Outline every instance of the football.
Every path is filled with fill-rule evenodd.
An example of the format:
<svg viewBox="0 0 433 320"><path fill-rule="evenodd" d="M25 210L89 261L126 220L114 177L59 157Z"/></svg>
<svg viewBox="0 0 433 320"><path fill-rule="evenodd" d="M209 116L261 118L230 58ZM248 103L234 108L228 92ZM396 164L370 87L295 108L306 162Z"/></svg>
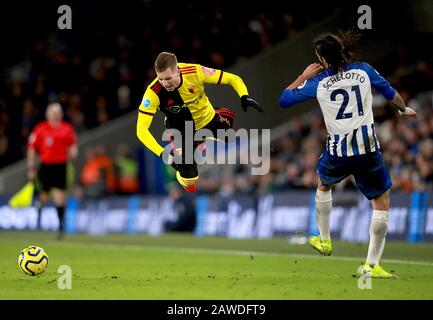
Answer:
<svg viewBox="0 0 433 320"><path fill-rule="evenodd" d="M18 258L18 263L19 267L26 275L33 276L39 275L43 273L47 269L48 263L48 256L46 252L40 247L36 246L29 246L22 250Z"/></svg>

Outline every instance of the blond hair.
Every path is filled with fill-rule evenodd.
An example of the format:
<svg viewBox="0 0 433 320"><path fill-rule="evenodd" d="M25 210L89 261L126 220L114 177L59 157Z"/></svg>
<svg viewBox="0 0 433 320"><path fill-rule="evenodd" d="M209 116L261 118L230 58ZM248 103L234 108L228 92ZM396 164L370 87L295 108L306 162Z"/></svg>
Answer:
<svg viewBox="0 0 433 320"><path fill-rule="evenodd" d="M177 65L177 58L175 54L168 52L161 52L155 61L154 67L157 72L162 72L169 68L175 68Z"/></svg>

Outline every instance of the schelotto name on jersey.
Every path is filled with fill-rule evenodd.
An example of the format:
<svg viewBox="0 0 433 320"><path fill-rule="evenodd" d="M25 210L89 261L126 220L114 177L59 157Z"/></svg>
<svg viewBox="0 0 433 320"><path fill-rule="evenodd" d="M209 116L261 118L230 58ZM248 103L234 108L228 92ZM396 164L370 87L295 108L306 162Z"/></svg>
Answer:
<svg viewBox="0 0 433 320"><path fill-rule="evenodd" d="M347 72L339 73L329 78L328 82L323 83L323 87L328 90L334 84L339 82L339 81L347 79L348 80L352 79L361 82L359 83L364 83L366 79L365 80L365 76L355 72L351 72L349 71Z"/></svg>

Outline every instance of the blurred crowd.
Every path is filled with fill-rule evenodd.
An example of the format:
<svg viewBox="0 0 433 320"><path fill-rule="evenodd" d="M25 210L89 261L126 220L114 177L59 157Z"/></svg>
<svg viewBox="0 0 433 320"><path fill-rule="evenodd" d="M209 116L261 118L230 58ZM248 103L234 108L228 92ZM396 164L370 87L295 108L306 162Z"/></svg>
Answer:
<svg viewBox="0 0 433 320"><path fill-rule="evenodd" d="M95 145L95 146L89 146L84 150L85 154L85 160L81 168L74 168L74 170L79 170L78 174L74 174L69 183L76 195L81 198L94 199L115 194L120 195L131 195L139 192L139 170L136 157L126 144L119 144L112 154L104 144Z"/></svg>
<svg viewBox="0 0 433 320"><path fill-rule="evenodd" d="M78 134L105 123L137 107L146 86L154 77L153 62L159 52L166 50L176 52L180 61L198 63L217 68L225 68L259 53L300 31L312 22L320 20L333 11L326 3L317 4L313 13L301 6L259 0L245 3L241 11L235 10L229 1L197 1L193 0L170 2L136 0L120 5L107 2L103 6L87 1L79 1L73 8L75 18L72 32L48 31L33 37L25 54L18 53L14 63L5 71L4 86L0 92L0 168L24 158L28 137L35 124L44 119L44 111L49 101L57 101L61 103L67 121L71 122ZM407 103L418 111L418 119L403 122L381 96L375 95L373 103L378 137L396 189L407 191L418 190L433 190L433 53L420 41L419 53L410 45L404 44L395 50L394 54L379 62L380 69L398 90ZM229 166L230 172L216 168L202 175L199 188L202 192L237 193L264 193L277 190L302 189L315 189L317 185L316 166L326 140L326 132L319 108L307 115L294 117L288 125L289 130L285 136L273 142L269 175L251 176L248 166ZM139 191L138 172L136 161L126 146L119 146L115 154L111 157L104 146L100 145L85 149L86 160L82 168L78 168L82 190L89 196L114 193L129 194ZM355 188L350 178L342 182L337 188ZM412 48L410 55L404 46Z"/></svg>
<svg viewBox="0 0 433 320"><path fill-rule="evenodd" d="M157 1L133 1L120 5L108 2L101 5L87 1L75 2L73 8L74 23L72 31L62 32L55 30L42 35L28 43L27 54L15 53L19 58L6 71L5 88L0 91L0 168L22 158L25 154L25 145L30 132L37 122L43 119L47 103L54 100L61 103L67 120L71 122L78 133L100 125L137 107L146 84L154 78L153 62L158 53L163 50L176 52L180 61L198 63L218 68L225 68L245 58L253 56L303 28L309 23L323 17L305 12L287 5L269 5L269 1L255 1L245 5L241 12L234 11L231 3L227 1L202 2L191 0L168 3ZM44 11L37 14L49 14Z"/></svg>

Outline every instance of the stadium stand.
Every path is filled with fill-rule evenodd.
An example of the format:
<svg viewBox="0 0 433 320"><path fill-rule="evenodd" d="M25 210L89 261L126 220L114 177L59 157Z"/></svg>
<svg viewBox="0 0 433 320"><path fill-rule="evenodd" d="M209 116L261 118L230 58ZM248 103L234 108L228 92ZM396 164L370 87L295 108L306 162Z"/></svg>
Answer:
<svg viewBox="0 0 433 320"><path fill-rule="evenodd" d="M57 100L62 104L67 120L71 122L79 133L98 126L136 108L136 102L141 100L144 85L154 77L153 60L160 51L169 49L176 52L180 59L220 68L225 68L259 53L298 32L311 22L321 19L317 14L305 15L299 8L293 9L288 6L271 6L265 1L257 1L246 7L242 15L237 15L228 1L213 1L211 5L191 0L171 3L169 12L161 2L132 1L122 7L128 16L118 15L117 5L107 3L102 7L88 1L81 1L74 5L74 15L81 21L74 26L73 33L67 34L46 28L46 32L28 40L27 54L20 56L6 72L5 90L0 93L0 168L23 158L25 150L25 143L34 125L44 117L43 113L48 101ZM108 22L115 16L121 29L112 30ZM167 19L161 20L151 12L164 12Z"/></svg>
<svg viewBox="0 0 433 320"><path fill-rule="evenodd" d="M288 5L273 6L264 1L256 1L239 16L226 1L214 1L210 8L205 4L191 0L173 4L166 20L157 19L151 12L164 12L164 6L159 2L132 1L127 12L136 12L134 16L120 16L120 22L124 27L113 31L107 23L117 10L116 6L107 4L102 8L87 1L78 2L74 10L82 23L75 28L73 36L51 30L45 26L45 32L26 39L33 49L15 59L12 67L7 70L5 88L0 95L0 168L22 159L25 151L25 142L34 125L43 118L43 111L48 101L57 100L61 102L68 121L72 122L78 134L94 128L136 108L135 102L140 100L144 85L154 77L152 64L154 56L160 51L169 48L188 61L223 68L233 65L269 49L331 13L333 9L325 6L309 14L299 6L292 8ZM432 190L433 169L431 164L433 127L432 112L433 54L421 44L431 38L431 34L421 34L409 43L395 43L395 49L378 63L382 72L402 94L406 101L420 111L420 118L410 123L400 123L379 96L375 101L375 117L385 159L390 167L395 189L408 190ZM225 181L220 172L210 171L211 181L203 181L201 188L204 193L232 190L242 193L292 189L314 189L316 184L315 163L322 150L325 132L320 115L314 112L307 115L308 123L300 116L294 117L288 124L288 131L285 137L273 142L271 173L263 177L249 177L242 173L249 172L242 167L238 167L235 181ZM88 21L90 16L97 11L99 21ZM351 181L347 180L340 188L353 188ZM175 15L180 9L183 13L182 17ZM191 25L201 26L189 30ZM390 139L397 135L400 139Z"/></svg>

